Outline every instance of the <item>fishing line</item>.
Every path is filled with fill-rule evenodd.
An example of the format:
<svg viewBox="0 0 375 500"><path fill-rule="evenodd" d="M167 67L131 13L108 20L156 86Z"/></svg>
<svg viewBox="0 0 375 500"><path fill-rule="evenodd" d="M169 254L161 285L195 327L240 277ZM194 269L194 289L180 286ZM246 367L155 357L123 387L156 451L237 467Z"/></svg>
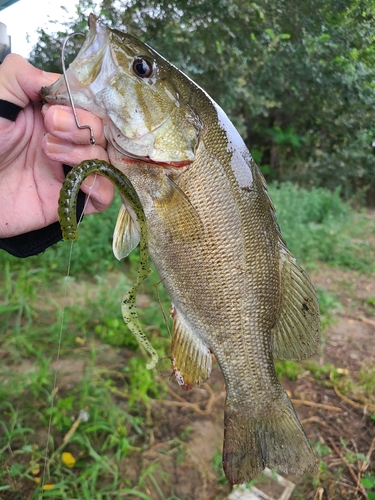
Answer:
<svg viewBox="0 0 375 500"><path fill-rule="evenodd" d="M61 312L61 317L57 350L56 357L56 364L54 376L53 388L51 394L50 415L48 423L47 434L47 441L45 451L45 455L43 472L41 480L41 487L43 488L48 468L48 461L49 441L51 436L52 418L52 412L54 405L54 400L58 391L56 390L57 384L57 380L59 369L59 365L62 341L65 324L65 313L67 305L68 289L72 259L73 245L74 241L72 241L70 245L66 275L64 279L64 295L63 293L64 300ZM89 189L88 195L87 195L82 213L77 223L80 224L83 218L84 213L89 201L91 194L91 190L93 189L97 175L98 174L94 174L93 182Z"/></svg>
<svg viewBox="0 0 375 500"><path fill-rule="evenodd" d="M47 434L44 463L43 471L41 479L41 490L43 491L44 486L48 467L48 463L49 441L51 436L52 418L52 412L54 405L54 400L57 393L56 386L57 388L57 379L59 368L60 355L61 349L62 339L64 327L65 313L67 300L68 282L70 275L71 260L72 256L73 244L73 240L70 245L69 255L68 259L67 272L65 277L64 290L64 301L61 312L61 317L57 350L56 357L56 365L55 369L54 376L53 388L51 393L50 414L48 423Z"/></svg>
<svg viewBox="0 0 375 500"><path fill-rule="evenodd" d="M155 286L158 300L158 304L162 314L166 328L169 335L170 339L172 338L172 333L171 333L169 321L166 313L163 306L160 295L159 290L160 283L161 284L163 284L163 279L161 279Z"/></svg>
<svg viewBox="0 0 375 500"><path fill-rule="evenodd" d="M72 241L70 245L67 268L64 286L64 302L61 311L61 317L57 350L56 357L56 366L54 376L53 388L51 393L50 414L48 423L46 444L43 471L41 479L41 492L45 484L46 477L49 466L48 460L49 442L51 436L52 420L52 412L54 405L54 400L57 393L57 379L58 375L61 349L63 335L65 324L65 313L67 305L68 289L72 259L73 245L74 241ZM89 125L80 125L78 119L75 106L70 89L69 83L66 74L66 70L64 58L65 54L65 47L67 42L72 36L79 35L86 36L82 33L73 33L65 38L62 48L61 55L61 61L64 77L70 102L73 112L77 128L90 130L90 144L95 145L95 139L92 127ZM89 188L81 215L77 223L80 224L83 218L84 213L90 200L91 192L95 184L97 174L94 174L92 185Z"/></svg>

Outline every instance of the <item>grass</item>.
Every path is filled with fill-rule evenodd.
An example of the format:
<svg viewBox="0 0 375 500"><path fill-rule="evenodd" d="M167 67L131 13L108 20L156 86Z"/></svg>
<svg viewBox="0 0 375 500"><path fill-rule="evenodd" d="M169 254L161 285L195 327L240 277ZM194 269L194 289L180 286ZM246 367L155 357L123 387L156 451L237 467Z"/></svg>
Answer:
<svg viewBox="0 0 375 500"><path fill-rule="evenodd" d="M138 256L136 251L124 262L117 262L111 252L111 238L119 203L118 199L106 213L86 218L80 228L80 239L73 245L70 278L66 276L71 248L69 244L59 244L39 256L23 260L16 259L2 252L0 256L0 281L3 292L0 303L1 366L0 375L0 499L25 499L58 498L71 500L133 498L159 500L178 500L171 487L167 495L168 473L144 461L143 453L152 447L153 436L159 425L155 411L157 401L166 397L166 378L170 372L170 338L160 306L168 312L169 301L156 273L152 274L140 292L146 296L147 307L140 311L141 321L161 360L157 371L147 371L145 357L122 321L119 304L124 291L134 282ZM323 261L333 266L367 273L375 267L368 247L359 243L373 227L362 213L353 214L348 205L342 203L338 194L316 189L310 192L288 185L270 187L282 230L290 248L305 265L313 269ZM342 376L339 381L341 389L350 395L354 390L369 399L373 390L373 367L365 367L356 380L349 382ZM318 292L324 327L329 326L341 305L337 296L319 287ZM293 380L306 368L292 361L276 363L278 375ZM229 491L218 451L214 459L213 469L218 486ZM317 381L329 382L332 367L314 369L312 364L309 369ZM178 451L178 462L184 466L184 445L178 444ZM365 304L370 312L374 309L374 300L371 296ZM69 466L63 459L63 453L69 453L73 460ZM171 443L182 443L182 437L171 435ZM60 361L57 366L56 353L61 339ZM371 474L366 474L366 487L372 484Z"/></svg>
<svg viewBox="0 0 375 500"><path fill-rule="evenodd" d="M292 184L287 183L280 186L274 184L270 186L269 191L275 205L278 220L284 237L290 249L297 259L310 269L318 266L320 261L335 267L354 270L369 274L375 271L375 263L373 257L373 248L367 236L375 233L375 225L374 220L369 220L363 212L354 213L348 203L343 203L337 190L333 193L321 188L316 188L309 191L299 188Z"/></svg>

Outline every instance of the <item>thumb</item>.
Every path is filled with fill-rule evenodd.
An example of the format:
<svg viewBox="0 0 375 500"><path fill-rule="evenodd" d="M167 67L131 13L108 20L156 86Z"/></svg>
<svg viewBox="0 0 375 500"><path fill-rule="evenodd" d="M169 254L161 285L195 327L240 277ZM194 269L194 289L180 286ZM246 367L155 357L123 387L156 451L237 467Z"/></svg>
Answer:
<svg viewBox="0 0 375 500"><path fill-rule="evenodd" d="M41 87L50 85L57 80L60 75L53 73L49 73L34 67L25 59L19 55L15 54L9 54L4 60L0 67L0 78L1 82L0 95L0 99L7 100L24 108L30 101L40 101L40 91Z"/></svg>

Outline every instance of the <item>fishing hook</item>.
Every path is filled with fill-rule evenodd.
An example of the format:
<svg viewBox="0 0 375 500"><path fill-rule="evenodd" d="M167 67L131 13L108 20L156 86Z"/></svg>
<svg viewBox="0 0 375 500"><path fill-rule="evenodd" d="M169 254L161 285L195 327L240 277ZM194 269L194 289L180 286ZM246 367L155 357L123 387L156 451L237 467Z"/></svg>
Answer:
<svg viewBox="0 0 375 500"><path fill-rule="evenodd" d="M81 36L85 36L85 34L81 32L74 32L66 37L63 44L61 51L61 61L63 73L64 78L69 98L70 102L73 112L77 128L82 129L90 129L90 144L93 145L95 144L95 139L93 130L90 125L80 125L76 111L75 105L73 99L66 73L65 60L65 48L68 40L72 37L77 35Z"/></svg>

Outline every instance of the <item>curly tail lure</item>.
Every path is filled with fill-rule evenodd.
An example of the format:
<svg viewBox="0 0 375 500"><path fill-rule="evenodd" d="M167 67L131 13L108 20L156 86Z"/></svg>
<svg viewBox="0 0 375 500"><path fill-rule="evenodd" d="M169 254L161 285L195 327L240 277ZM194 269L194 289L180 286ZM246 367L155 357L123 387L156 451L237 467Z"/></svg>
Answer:
<svg viewBox="0 0 375 500"><path fill-rule="evenodd" d="M83 181L92 173L97 173L110 179L132 207L137 217L140 227L140 261L138 271L137 281L124 296L122 300L122 313L124 320L139 342L151 356L151 361L146 366L147 370L154 368L158 361L158 356L143 331L139 321L136 309L136 295L140 285L147 277L151 270L148 259L148 241L146 220L140 200L134 188L126 176L116 168L107 162L98 160L86 160L77 165L68 173L60 193L58 213L64 240L72 241L78 238L78 231L76 219L76 208L78 192Z"/></svg>

